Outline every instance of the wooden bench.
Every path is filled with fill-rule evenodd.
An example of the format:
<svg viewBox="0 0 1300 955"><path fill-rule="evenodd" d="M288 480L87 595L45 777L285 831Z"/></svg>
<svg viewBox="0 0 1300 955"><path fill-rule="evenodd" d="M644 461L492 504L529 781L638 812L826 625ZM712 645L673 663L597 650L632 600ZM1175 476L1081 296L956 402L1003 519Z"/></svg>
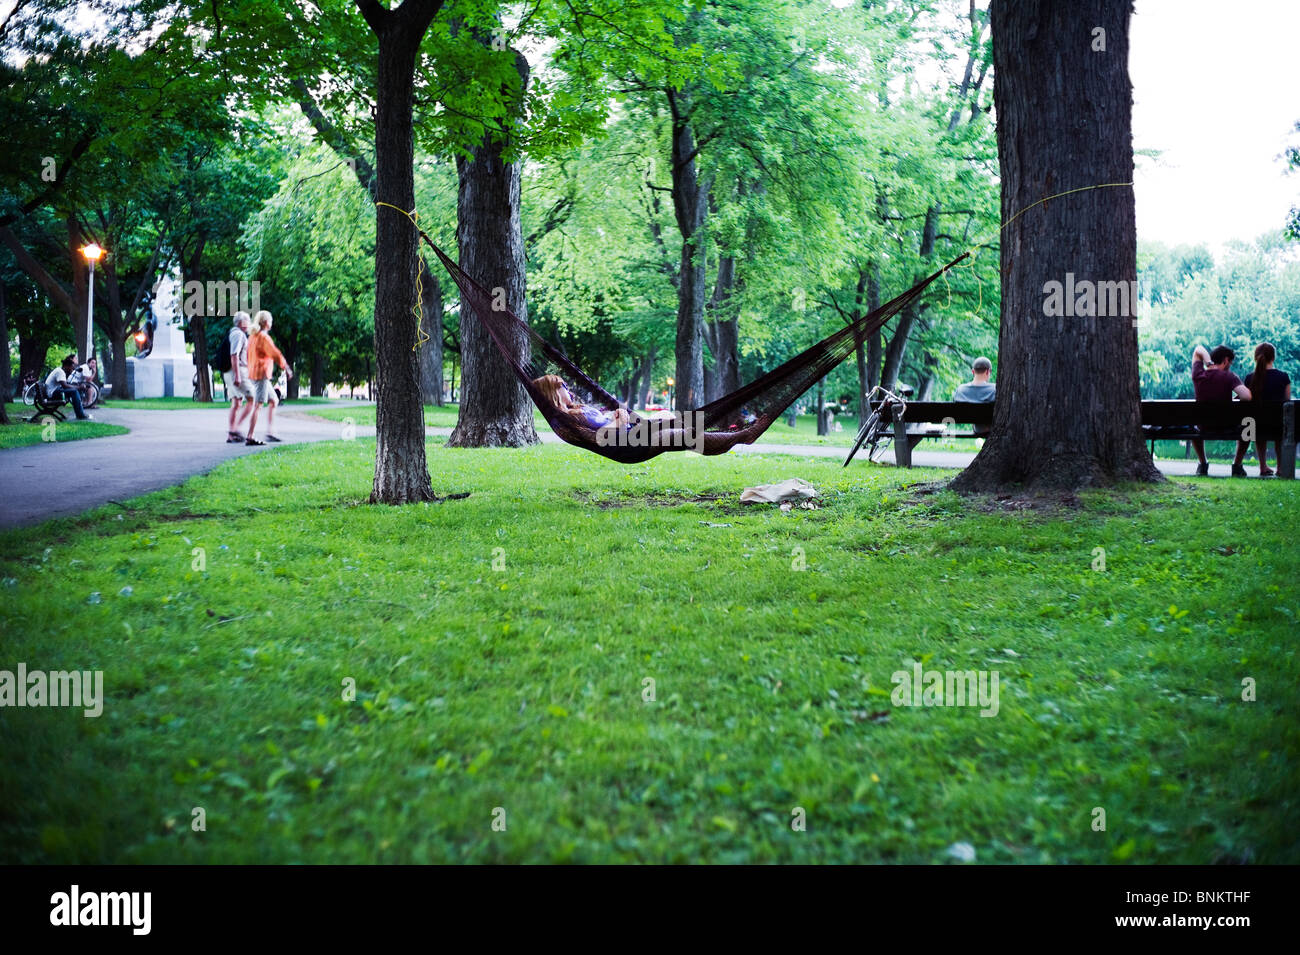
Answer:
<svg viewBox="0 0 1300 955"><path fill-rule="evenodd" d="M61 393L57 396L51 396L48 391L43 380L36 381L34 393L34 404L36 411L33 415L26 419L29 423L38 423L43 417L53 416L60 421L65 421L66 417L62 410L65 405L71 404L71 399Z"/></svg>
<svg viewBox="0 0 1300 955"><path fill-rule="evenodd" d="M1141 401L1142 430L1145 441L1192 439L1238 441L1252 418L1257 440L1282 442L1277 472L1279 477L1294 479L1296 454L1294 402L1198 402L1190 400ZM979 436L972 432L953 430L952 425L966 423L985 430L993 424L994 403L942 402L909 402L904 407L896 404L886 412L894 425L895 461L899 467L911 467L911 452L923 438L971 438Z"/></svg>

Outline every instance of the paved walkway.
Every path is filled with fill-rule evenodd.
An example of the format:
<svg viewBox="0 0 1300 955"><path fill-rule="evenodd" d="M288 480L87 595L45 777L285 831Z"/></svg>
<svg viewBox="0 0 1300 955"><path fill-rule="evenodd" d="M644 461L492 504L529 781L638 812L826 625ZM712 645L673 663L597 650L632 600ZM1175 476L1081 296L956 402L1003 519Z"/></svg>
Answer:
<svg viewBox="0 0 1300 955"><path fill-rule="evenodd" d="M189 477L208 472L226 460L266 449L223 442L228 420L228 407L174 410L136 410L120 405L92 410L95 421L129 427L130 434L67 442L48 443L0 451L0 529L24 526L52 518L71 515L183 482ZM286 444L340 439L343 425L296 409L276 412L276 433ZM357 427L356 436L374 435L374 428ZM258 438L264 436L264 409L257 430ZM77 428L74 421L58 427Z"/></svg>
<svg viewBox="0 0 1300 955"><path fill-rule="evenodd" d="M224 443L228 408L158 411L134 410L122 405L94 410L95 420L130 428L130 434L81 441L45 444L0 451L0 528L12 528L70 515L183 482L193 475L205 473L227 460L265 449ZM277 434L286 444L331 440L343 437L343 424L293 409L276 413ZM848 449L813 445L761 444L735 447L735 454L772 454L843 459ZM955 469L967 467L975 452L925 451L922 446L913 452L914 465ZM1167 475L1194 475L1195 461L1159 461L1160 469ZM1210 475L1227 477L1229 466L1211 464ZM356 437L374 436L374 426L355 428ZM450 435L451 427L428 428L429 435ZM544 443L563 443L549 431L540 434ZM886 448L880 459L892 464L892 450Z"/></svg>

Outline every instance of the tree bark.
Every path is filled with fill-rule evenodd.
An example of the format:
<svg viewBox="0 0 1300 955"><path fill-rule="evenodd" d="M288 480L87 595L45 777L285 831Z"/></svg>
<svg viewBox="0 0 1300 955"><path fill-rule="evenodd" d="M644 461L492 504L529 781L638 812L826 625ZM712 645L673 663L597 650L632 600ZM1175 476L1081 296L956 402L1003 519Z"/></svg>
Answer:
<svg viewBox="0 0 1300 955"><path fill-rule="evenodd" d="M377 450L371 502L397 504L434 499L427 465L424 421L419 392L419 362L415 346L417 327L411 319L411 307L414 303L418 236L414 225L403 212L415 209L413 119L414 72L421 41L442 0L408 0L390 11L374 0L355 0L378 40L377 94L375 123L376 199L398 208L377 207L376 243L375 358L377 363L376 414Z"/></svg>
<svg viewBox="0 0 1300 955"><path fill-rule="evenodd" d="M1021 485L1027 488L1068 489L1127 481L1162 481L1141 437L1137 334L1132 315L1049 318L1045 304L1045 283L1064 282L1069 271L1079 280L1129 283L1136 280L1136 239L1133 191L1127 187L1092 189L1030 207L1043 199L1069 190L1132 181L1131 86L1127 70L1131 0L1082 0L1066 5L1047 0L994 0L992 8L995 90L1004 229L1001 240L1002 294L998 393L991 436L969 469L952 482L955 490L978 491ZM1106 30L1106 52L1091 50L1093 29Z"/></svg>
<svg viewBox="0 0 1300 955"><path fill-rule="evenodd" d="M422 403L426 405L440 406L444 404L442 383L443 377L443 355L442 351L443 333L443 303L441 285L436 274L430 268L422 255L419 262L424 292L422 308L422 339L426 339L419 346Z"/></svg>
<svg viewBox="0 0 1300 955"><path fill-rule="evenodd" d="M695 161L696 147L688 116L683 113L678 93L670 89L667 94L673 120L671 152L672 160L672 184L675 218L683 241L679 269L677 322L675 351L677 408L694 409L704 404L703 344L702 337L706 296L706 266L703 253L703 229L707 215L707 187L700 184Z"/></svg>
<svg viewBox="0 0 1300 955"><path fill-rule="evenodd" d="M505 305L522 321L527 323L525 260L520 215L521 163L503 160L508 144L487 134L473 151L471 160L458 156L458 235L461 269L494 294L503 289ZM480 321L463 309L460 324L461 358L461 397L457 424L447 442L450 447L519 447L538 443L529 396ZM516 96L522 98L530 70L522 54L516 53L515 61L520 83ZM521 331L506 345L526 357L530 342Z"/></svg>
<svg viewBox="0 0 1300 955"><path fill-rule="evenodd" d="M318 352L312 355L311 368L310 395L314 397L323 397L325 389L325 365L324 356Z"/></svg>
<svg viewBox="0 0 1300 955"><path fill-rule="evenodd" d="M705 370L706 401L710 402L740 388L739 370L738 317L731 311L730 303L736 284L736 265L734 257L724 254L719 259L713 294L709 307L714 317L704 324L705 338L714 360L711 367Z"/></svg>
<svg viewBox="0 0 1300 955"><path fill-rule="evenodd" d="M14 396L11 367L10 340L7 319L7 310L6 289L4 283L0 281L0 340L3 344L0 353L0 415L4 410L4 403L10 401Z"/></svg>

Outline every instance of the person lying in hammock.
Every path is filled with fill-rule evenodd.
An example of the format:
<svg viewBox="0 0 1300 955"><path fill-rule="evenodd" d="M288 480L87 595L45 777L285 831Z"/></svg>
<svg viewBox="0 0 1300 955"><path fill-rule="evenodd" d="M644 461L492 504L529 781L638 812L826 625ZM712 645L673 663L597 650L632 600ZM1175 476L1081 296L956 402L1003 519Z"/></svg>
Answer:
<svg viewBox="0 0 1300 955"><path fill-rule="evenodd" d="M578 402L569 390L563 379L556 375L547 375L534 380L533 383L557 409L594 431L611 427L622 429L630 428L635 422L627 410L619 408L612 411L598 406Z"/></svg>

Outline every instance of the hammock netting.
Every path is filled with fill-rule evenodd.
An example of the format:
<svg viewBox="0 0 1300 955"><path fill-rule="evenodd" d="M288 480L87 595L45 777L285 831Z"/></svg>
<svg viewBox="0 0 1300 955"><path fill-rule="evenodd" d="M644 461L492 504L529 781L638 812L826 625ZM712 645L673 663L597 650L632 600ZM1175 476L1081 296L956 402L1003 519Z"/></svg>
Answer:
<svg viewBox="0 0 1300 955"><path fill-rule="evenodd" d="M479 320L557 436L568 443L624 464L640 463L668 451L692 450L707 455L722 454L738 444L751 444L792 404L858 348L888 320L917 300L929 285L970 254L963 255L893 299L739 389L697 409L685 409L655 417L627 409L553 345L505 307L494 307L493 295L472 278L421 232L422 236L441 261L460 291L462 321L468 310ZM545 380L549 375L560 378L574 401L565 411L553 399L554 391Z"/></svg>

